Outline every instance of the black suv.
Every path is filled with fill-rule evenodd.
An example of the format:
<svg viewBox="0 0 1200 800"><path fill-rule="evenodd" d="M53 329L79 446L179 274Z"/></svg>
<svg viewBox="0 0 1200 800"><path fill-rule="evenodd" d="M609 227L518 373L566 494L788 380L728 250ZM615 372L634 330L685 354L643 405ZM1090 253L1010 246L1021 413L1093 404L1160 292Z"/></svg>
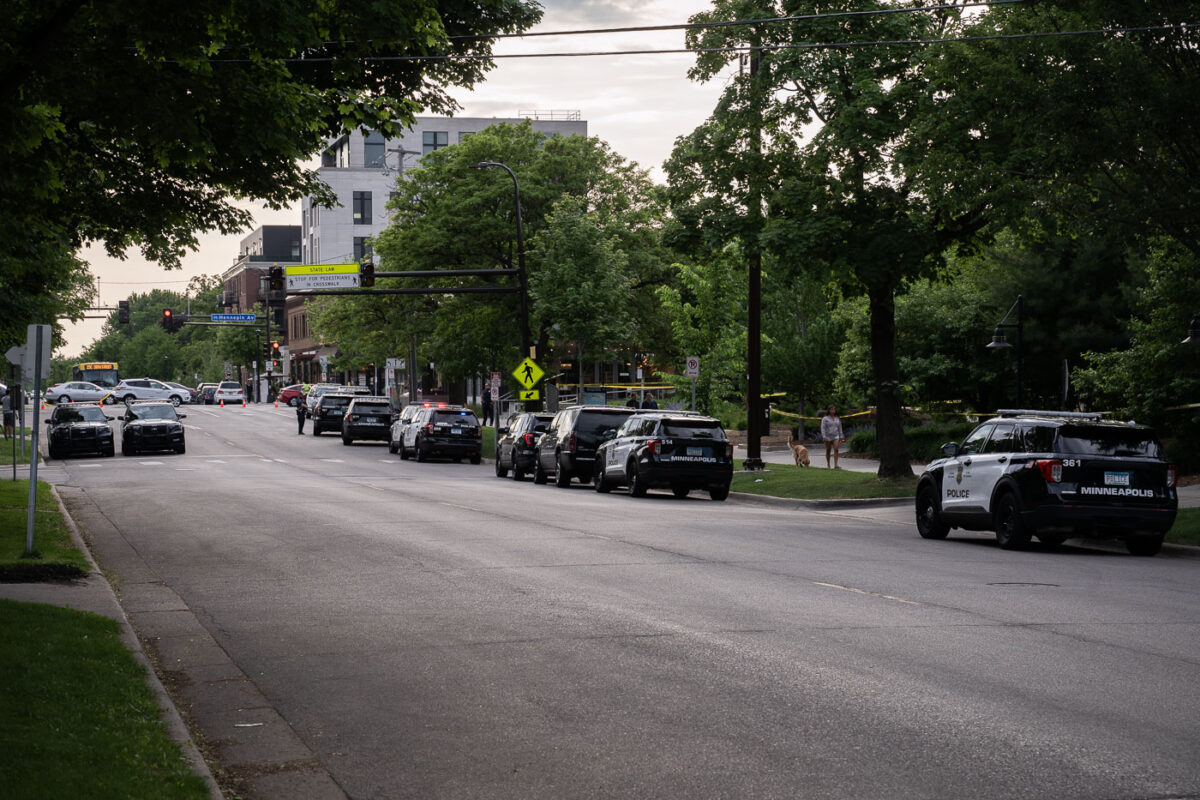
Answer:
<svg viewBox="0 0 1200 800"><path fill-rule="evenodd" d="M505 424L496 430L500 437L497 441L495 470L497 477L506 477L511 469L513 480L519 481L533 468L537 442L548 428L555 414L547 412L518 412L510 415Z"/></svg>
<svg viewBox="0 0 1200 800"><path fill-rule="evenodd" d="M169 401L133 401L128 404L123 418L122 437L122 454L128 456L147 451L172 451L181 455L186 451L184 425L179 421L187 415L177 413L174 405Z"/></svg>
<svg viewBox="0 0 1200 800"><path fill-rule="evenodd" d="M553 475L556 487L568 487L573 476L585 483L592 481L597 447L613 434L635 410L628 407L586 406L573 406L560 410L554 417L549 428L537 444L534 465L534 483L545 484L549 475Z"/></svg>
<svg viewBox="0 0 1200 800"><path fill-rule="evenodd" d="M93 403L59 403L54 406L54 410L45 423L50 427L47 448L49 458L54 459L81 453L94 453L108 457L114 456L114 435L108 423L114 418L106 416L100 405Z"/></svg>
<svg viewBox="0 0 1200 800"><path fill-rule="evenodd" d="M1149 427L1103 421L1101 415L1045 411L999 411L1000 416L980 424L961 442L943 445L943 457L929 464L919 480L916 495L916 521L922 538L943 539L952 527L995 531L998 544L1007 550L1027 546L1032 536L1053 547L1074 536L1120 537L1135 556L1156 554L1177 513L1176 467L1168 463L1158 439Z"/></svg>
<svg viewBox="0 0 1200 800"><path fill-rule="evenodd" d="M399 447L400 458L406 460L412 452L420 463L433 456L444 457L459 461L468 457L473 465L481 463L482 445L482 434L480 424L473 411L457 406L422 407L407 427Z"/></svg>
<svg viewBox="0 0 1200 800"><path fill-rule="evenodd" d="M341 432L343 418L350 402L359 395L346 392L326 392L319 397L311 411L311 415L313 423L313 435L319 435L324 431L332 430Z"/></svg>
<svg viewBox="0 0 1200 800"><path fill-rule="evenodd" d="M718 419L686 412L643 412L628 417L615 436L600 445L596 455L594 485L596 491L604 493L616 485L628 484L631 496L644 496L650 487L670 488L676 497L685 498L693 488L706 490L714 501L723 501L728 497L733 468L733 449Z"/></svg>
<svg viewBox="0 0 1200 800"><path fill-rule="evenodd" d="M355 440L365 440L388 441L392 412L388 397L361 395L353 398L345 410L342 425L342 440L344 445L349 445Z"/></svg>

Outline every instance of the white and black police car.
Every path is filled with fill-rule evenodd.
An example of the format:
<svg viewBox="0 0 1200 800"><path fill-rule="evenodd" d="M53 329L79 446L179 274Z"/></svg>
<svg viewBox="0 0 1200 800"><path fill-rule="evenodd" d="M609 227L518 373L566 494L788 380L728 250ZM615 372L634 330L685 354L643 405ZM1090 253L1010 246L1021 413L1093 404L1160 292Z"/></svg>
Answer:
<svg viewBox="0 0 1200 800"><path fill-rule="evenodd" d="M919 534L926 539L944 539L952 528L994 531L1002 549L1020 549L1034 537L1053 547L1072 537L1119 538L1133 555L1156 555L1177 514L1176 468L1168 462L1153 429L1143 426L1104 420L1099 414L1027 410L1000 410L997 416L978 425L962 442L943 445L942 457L930 463L920 477L916 493L916 518Z"/></svg>

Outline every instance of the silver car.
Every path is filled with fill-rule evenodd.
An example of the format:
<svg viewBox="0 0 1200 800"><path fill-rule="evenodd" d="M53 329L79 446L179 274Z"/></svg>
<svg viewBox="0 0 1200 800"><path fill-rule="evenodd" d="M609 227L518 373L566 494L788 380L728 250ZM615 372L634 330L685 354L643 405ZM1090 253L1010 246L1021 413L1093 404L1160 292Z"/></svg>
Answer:
<svg viewBox="0 0 1200 800"><path fill-rule="evenodd" d="M113 403L112 389L99 386L90 382L76 381L57 384L46 389L44 393L44 397L47 403L98 402Z"/></svg>
<svg viewBox="0 0 1200 800"><path fill-rule="evenodd" d="M164 382L149 378L122 380L112 391L115 398L119 401L127 404L135 400L169 400L175 407L189 400L190 396L186 390L173 388Z"/></svg>

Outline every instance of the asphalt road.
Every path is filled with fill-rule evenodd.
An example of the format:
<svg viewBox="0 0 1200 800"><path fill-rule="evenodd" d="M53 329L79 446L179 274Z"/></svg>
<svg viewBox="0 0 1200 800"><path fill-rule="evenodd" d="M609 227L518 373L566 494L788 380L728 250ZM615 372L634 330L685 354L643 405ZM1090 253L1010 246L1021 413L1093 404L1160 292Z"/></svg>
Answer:
<svg viewBox="0 0 1200 800"><path fill-rule="evenodd" d="M265 701L302 746L276 761L330 776L310 796L394 798L1200 798L1200 559L1144 558L1093 548L1005 552L984 535L966 534L933 543L918 538L908 508L847 511L794 510L657 493L642 499L496 479L489 465L402 462L380 443L345 447L336 436L297 436L291 409L192 407L188 411L188 454L69 461L63 491L144 638L156 639L169 681L198 704L191 716L223 765L251 764L274 745L269 724L241 722L259 701L233 699L227 713L204 708L204 696L239 674L238 691ZM237 667L217 667L210 650ZM261 780L251 794L272 796Z"/></svg>

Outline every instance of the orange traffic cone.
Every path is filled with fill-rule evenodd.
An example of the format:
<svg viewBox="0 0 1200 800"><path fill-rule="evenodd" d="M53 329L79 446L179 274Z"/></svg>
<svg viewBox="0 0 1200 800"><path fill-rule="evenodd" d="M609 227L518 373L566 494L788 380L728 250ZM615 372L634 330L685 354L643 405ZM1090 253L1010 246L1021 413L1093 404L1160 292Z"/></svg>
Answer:
<svg viewBox="0 0 1200 800"><path fill-rule="evenodd" d="M224 408L225 406L225 404L223 398L220 402L220 408Z"/></svg>
<svg viewBox="0 0 1200 800"><path fill-rule="evenodd" d="M246 402L244 398L242 405L242 409L246 408Z"/></svg>

